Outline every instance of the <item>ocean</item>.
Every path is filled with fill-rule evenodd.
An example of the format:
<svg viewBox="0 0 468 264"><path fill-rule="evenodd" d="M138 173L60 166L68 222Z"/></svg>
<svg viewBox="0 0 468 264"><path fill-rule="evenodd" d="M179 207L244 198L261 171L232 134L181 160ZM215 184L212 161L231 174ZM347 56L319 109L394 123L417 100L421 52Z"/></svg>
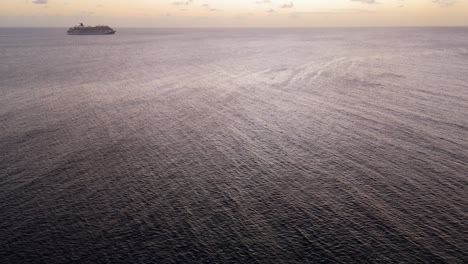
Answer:
<svg viewBox="0 0 468 264"><path fill-rule="evenodd" d="M468 263L468 28L442 28L213 29L118 29L114 36L68 36L65 29L0 28L0 263Z"/></svg>

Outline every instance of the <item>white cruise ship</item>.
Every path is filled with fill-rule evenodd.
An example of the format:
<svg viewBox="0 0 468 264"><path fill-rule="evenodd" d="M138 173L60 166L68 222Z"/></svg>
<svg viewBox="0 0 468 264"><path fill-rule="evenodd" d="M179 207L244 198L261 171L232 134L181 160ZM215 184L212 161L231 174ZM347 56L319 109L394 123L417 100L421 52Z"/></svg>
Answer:
<svg viewBox="0 0 468 264"><path fill-rule="evenodd" d="M90 26L84 26L81 22L80 25L71 28L67 30L68 35L107 35L114 34L117 32L114 30L108 26L99 25L94 27Z"/></svg>

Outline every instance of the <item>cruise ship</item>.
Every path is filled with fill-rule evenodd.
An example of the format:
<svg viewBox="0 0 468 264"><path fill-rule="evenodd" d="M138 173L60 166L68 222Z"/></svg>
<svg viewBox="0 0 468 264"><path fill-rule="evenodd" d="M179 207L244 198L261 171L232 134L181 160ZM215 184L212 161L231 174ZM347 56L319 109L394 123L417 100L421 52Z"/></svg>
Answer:
<svg viewBox="0 0 468 264"><path fill-rule="evenodd" d="M77 26L75 26L67 30L68 35L107 35L114 34L117 32L108 26L99 25L94 27L90 26L84 26L82 22Z"/></svg>

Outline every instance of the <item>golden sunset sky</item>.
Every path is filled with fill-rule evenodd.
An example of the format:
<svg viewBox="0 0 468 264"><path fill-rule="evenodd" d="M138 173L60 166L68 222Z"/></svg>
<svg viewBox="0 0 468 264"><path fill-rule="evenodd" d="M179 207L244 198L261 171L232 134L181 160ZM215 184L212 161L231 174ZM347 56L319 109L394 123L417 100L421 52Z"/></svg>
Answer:
<svg viewBox="0 0 468 264"><path fill-rule="evenodd" d="M170 1L164 0L0 0L0 26L6 27L11 26L69 26L82 22L86 24L107 24L118 27L331 27L354 26L468 26L468 0L291 0L174 0Z"/></svg>

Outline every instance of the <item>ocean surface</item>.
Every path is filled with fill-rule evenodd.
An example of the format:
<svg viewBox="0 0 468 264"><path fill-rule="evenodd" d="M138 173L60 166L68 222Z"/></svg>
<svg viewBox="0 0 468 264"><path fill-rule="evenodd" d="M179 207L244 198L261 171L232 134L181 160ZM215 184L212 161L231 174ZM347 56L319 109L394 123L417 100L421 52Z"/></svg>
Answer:
<svg viewBox="0 0 468 264"><path fill-rule="evenodd" d="M468 28L253 29L118 29L115 36L67 36L64 29L14 29L0 28L0 263L441 263L468 263Z"/></svg>

